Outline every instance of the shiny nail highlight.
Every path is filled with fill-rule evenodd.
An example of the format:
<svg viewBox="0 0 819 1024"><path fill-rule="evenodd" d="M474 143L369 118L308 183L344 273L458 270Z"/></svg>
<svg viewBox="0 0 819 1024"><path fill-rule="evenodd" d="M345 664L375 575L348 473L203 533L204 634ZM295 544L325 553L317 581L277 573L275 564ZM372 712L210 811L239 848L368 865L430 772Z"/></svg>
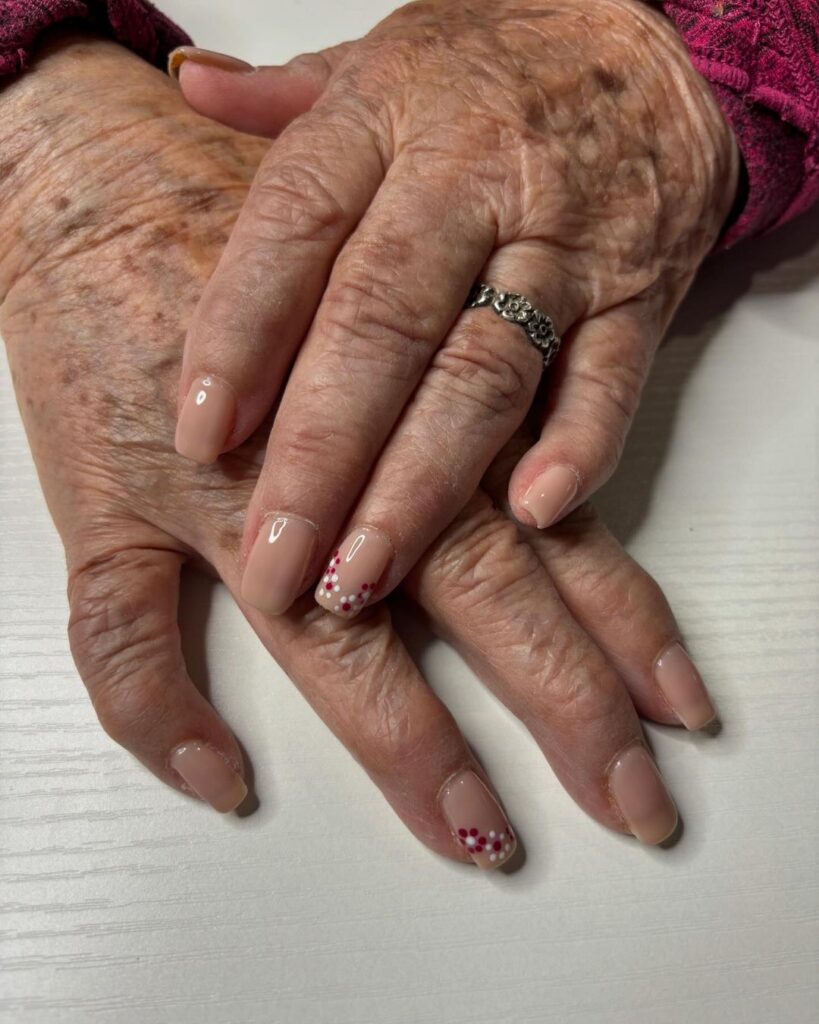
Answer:
<svg viewBox="0 0 819 1024"><path fill-rule="evenodd" d="M703 682L692 660L679 642L673 642L657 660L654 671L655 681L674 712L685 727L690 730L702 729L716 717L716 711Z"/></svg>
<svg viewBox="0 0 819 1024"><path fill-rule="evenodd" d="M387 537L378 530L368 527L360 527L350 532L336 552L332 555L315 592L315 600L325 608L344 618L353 618L371 601L377 589L379 582L394 554L392 546Z"/></svg>
<svg viewBox="0 0 819 1024"><path fill-rule="evenodd" d="M637 839L646 844L655 845L668 838L675 830L678 818L676 808L667 790L654 760L645 748L639 744L629 748L615 759L609 771L609 790L628 828Z"/></svg>
<svg viewBox="0 0 819 1024"><path fill-rule="evenodd" d="M567 466L556 465L550 467L538 476L526 492L521 501L522 506L528 510L535 520L537 527L541 529L547 527L556 521L577 493L579 486L579 480L577 474Z"/></svg>
<svg viewBox="0 0 819 1024"><path fill-rule="evenodd" d="M169 760L170 765L196 794L220 813L226 813L236 808L247 796L247 788L244 782L223 757L212 748L197 740L191 740L180 745L171 754Z"/></svg>
<svg viewBox="0 0 819 1024"><path fill-rule="evenodd" d="M186 61L192 62L230 72L239 72L253 70L253 65L239 59L218 52L191 46L181 46L170 52L168 59L168 74L178 81L181 66Z"/></svg>
<svg viewBox="0 0 819 1024"><path fill-rule="evenodd" d="M236 400L230 388L213 376L207 375L194 381L184 402L177 424L175 446L178 453L199 463L208 464L215 462L223 448L234 422L236 413Z"/></svg>
<svg viewBox="0 0 819 1024"><path fill-rule="evenodd" d="M317 542L317 530L312 524L298 517L283 515L276 515L265 519L248 558L241 582L241 596L250 604L269 615L277 615L286 611L301 591L306 571Z"/></svg>
<svg viewBox="0 0 819 1024"><path fill-rule="evenodd" d="M459 844L471 857L478 867L485 869L495 868L508 861L515 852L517 841L510 824L498 802L475 772L466 769L448 781L441 791L440 804L442 812Z"/></svg>

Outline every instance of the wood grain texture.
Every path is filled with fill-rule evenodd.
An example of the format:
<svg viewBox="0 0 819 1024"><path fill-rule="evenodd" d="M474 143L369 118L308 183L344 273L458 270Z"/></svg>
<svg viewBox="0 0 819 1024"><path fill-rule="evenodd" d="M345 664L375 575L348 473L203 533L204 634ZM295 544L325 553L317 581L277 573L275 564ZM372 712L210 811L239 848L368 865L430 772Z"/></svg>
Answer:
<svg viewBox="0 0 819 1024"><path fill-rule="evenodd" d="M639 1024L808 1024L817 1003L817 692L819 600L819 243L819 216L812 215L774 237L714 261L690 296L661 354L619 474L599 498L604 517L665 588L721 709L725 729L716 739L648 728L685 820L684 838L671 850L646 850L589 822L557 785L524 729L477 685L457 657L408 618L403 626L428 678L448 702L498 784L526 846L527 864L514 875L487 877L434 857L408 835L356 764L327 732L267 656L223 590L195 577L186 580L183 617L189 662L248 750L261 806L249 817L224 819L160 785L101 733L68 654L62 552L41 497L5 367L0 375L2 547L0 561L0 1020L41 1024ZM162 5L207 44L259 62L357 34L389 8L384 2L243 4L236 9L180 0Z"/></svg>

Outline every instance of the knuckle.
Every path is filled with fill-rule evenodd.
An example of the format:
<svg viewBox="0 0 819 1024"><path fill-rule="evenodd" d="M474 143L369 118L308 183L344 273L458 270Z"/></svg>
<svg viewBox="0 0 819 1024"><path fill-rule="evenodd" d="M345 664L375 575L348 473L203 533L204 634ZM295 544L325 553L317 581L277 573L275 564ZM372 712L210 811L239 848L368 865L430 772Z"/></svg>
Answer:
<svg viewBox="0 0 819 1024"><path fill-rule="evenodd" d="M445 387L450 400L457 399L484 414L488 412L494 416L507 416L524 412L532 400L540 375L523 340L512 337L502 338L478 322L478 317L465 317L458 330L457 339L439 350L433 363L433 370L442 374L440 384ZM512 325L498 325L505 330L512 330Z"/></svg>
<svg viewBox="0 0 819 1024"><path fill-rule="evenodd" d="M113 555L88 565L71 574L69 581L70 612L68 634L71 651L101 723L108 734L121 743L154 726L163 706L145 682L144 667L161 656L164 639L154 604L143 590L127 589L115 570L123 555Z"/></svg>
<svg viewBox="0 0 819 1024"><path fill-rule="evenodd" d="M255 237L280 239L285 236L288 241L320 242L335 239L349 220L348 212L338 198L336 192L324 178L321 169L310 166L308 160L281 162L266 160L260 168L249 200L253 210L251 229Z"/></svg>
<svg viewBox="0 0 819 1024"><path fill-rule="evenodd" d="M610 704L604 697L607 686L608 673L601 673L599 662L586 644L579 641L575 631L562 631L558 629L538 640L536 660L542 667L534 682L532 696L536 716L546 723L559 721L561 726L574 725L586 727L604 717L609 712Z"/></svg>
<svg viewBox="0 0 819 1024"><path fill-rule="evenodd" d="M330 284L323 299L320 314L323 329L326 334L343 342L346 351L354 356L383 360L385 350L397 357L405 357L407 367L414 365L418 357L417 347L427 350L439 345L443 331L438 314L430 304L420 302L407 291L402 275L410 256L410 242L385 239L377 242L358 242L346 256L335 281Z"/></svg>
<svg viewBox="0 0 819 1024"><path fill-rule="evenodd" d="M265 465L265 476L270 475L273 481L281 480L284 469L294 472L304 485L326 492L332 490L339 492L349 489L351 479L356 479L365 471L374 452L366 427L339 417L338 423L329 420L319 411L324 403L319 392L312 390L310 402L305 404L305 412L310 414L299 416L287 427L286 436L277 436L275 445L276 457L275 465Z"/></svg>
<svg viewBox="0 0 819 1024"><path fill-rule="evenodd" d="M641 392L645 373L644 369L618 359L601 359L597 352L594 363L590 361L577 367L575 372L583 384L588 402L601 413L601 422L610 422L618 434L624 436L636 410Z"/></svg>
<svg viewBox="0 0 819 1024"><path fill-rule="evenodd" d="M522 540L515 524L496 510L488 500L479 503L473 502L467 513L460 516L442 537L434 555L425 565L424 572L439 591L455 606L468 606L472 617L478 619L485 611L491 617L496 616L499 600L514 602L528 591L533 578L542 572L539 562L530 546Z"/></svg>
<svg viewBox="0 0 819 1024"><path fill-rule="evenodd" d="M132 747L156 732L167 713L167 708L154 688L142 679L138 682L126 673L100 681L91 694L92 702L99 721L107 735L122 746Z"/></svg>
<svg viewBox="0 0 819 1024"><path fill-rule="evenodd" d="M629 556L620 550L618 563L613 566L609 560L578 560L571 570L569 583L578 601L588 608L593 609L593 619L602 626L609 625L621 630L632 628L640 629L646 615L670 614L666 598L658 583Z"/></svg>
<svg viewBox="0 0 819 1024"><path fill-rule="evenodd" d="M410 767L425 754L431 711L425 708L429 701L417 700L423 689L391 625L388 611L379 605L365 613L366 618L350 623L341 623L324 613L308 616L304 636L308 637L313 658L307 693L322 716L334 729L356 759L370 771L379 774L394 774Z"/></svg>

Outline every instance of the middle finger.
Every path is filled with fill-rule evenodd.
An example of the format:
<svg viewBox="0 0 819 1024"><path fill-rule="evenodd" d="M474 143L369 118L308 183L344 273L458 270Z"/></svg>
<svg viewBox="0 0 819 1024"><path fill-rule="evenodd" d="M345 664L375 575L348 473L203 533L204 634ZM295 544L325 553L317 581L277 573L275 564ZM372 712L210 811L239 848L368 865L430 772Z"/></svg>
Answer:
<svg viewBox="0 0 819 1024"><path fill-rule="evenodd" d="M265 462L248 511L243 549L247 560L241 592L247 602L271 615L283 612L319 569L397 419L459 311L494 242L494 226L466 195L445 184L420 186L395 164L359 227L337 259L321 305L294 368L271 431ZM392 556L392 546L382 531L361 531L359 564L366 563L366 593L371 594ZM341 612L348 596L339 590L337 603Z"/></svg>

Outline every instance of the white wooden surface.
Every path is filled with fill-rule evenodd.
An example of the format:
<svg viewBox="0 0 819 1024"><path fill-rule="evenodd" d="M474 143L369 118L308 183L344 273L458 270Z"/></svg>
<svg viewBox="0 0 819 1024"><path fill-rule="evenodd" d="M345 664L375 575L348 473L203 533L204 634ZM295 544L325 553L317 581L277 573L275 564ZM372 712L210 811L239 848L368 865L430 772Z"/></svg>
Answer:
<svg viewBox="0 0 819 1024"><path fill-rule="evenodd" d="M224 819L162 787L101 733L68 655L62 553L39 492L4 365L0 384L3 531L0 537L0 810L2 846L0 1020L108 1024L573 1024L807 1024L817 1003L817 625L819 621L819 288L819 216L814 215L777 236L716 261L693 293L660 359L620 473L599 500L612 526L665 586L721 708L725 729L717 739L649 729L686 821L684 837L672 850L645 850L594 825L565 797L522 728L477 686L452 652L414 632L424 670L451 706L490 769L524 838L528 857L519 873L492 877L436 859L409 836L357 766L329 735L267 657L222 589L193 579L186 589L187 636L201 677L204 654L213 697L249 750L261 807L249 817ZM229 3L169 0L162 5L207 44L261 63L357 35L389 9L386 1L285 0Z"/></svg>

